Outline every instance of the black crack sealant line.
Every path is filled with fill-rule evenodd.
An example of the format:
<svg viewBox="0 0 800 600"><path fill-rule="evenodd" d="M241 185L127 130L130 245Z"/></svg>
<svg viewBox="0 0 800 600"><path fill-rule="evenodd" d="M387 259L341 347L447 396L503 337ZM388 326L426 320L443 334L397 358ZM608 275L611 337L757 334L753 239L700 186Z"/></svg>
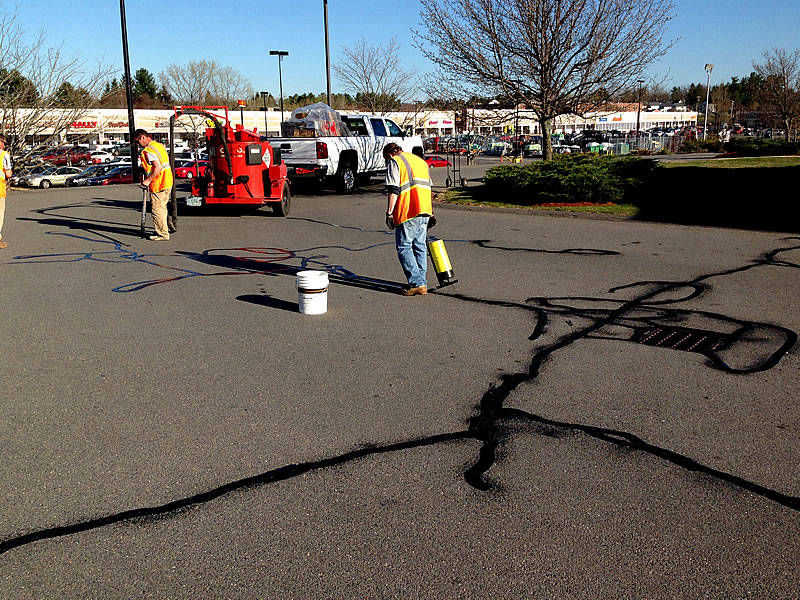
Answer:
<svg viewBox="0 0 800 600"><path fill-rule="evenodd" d="M663 347L700 353L708 357L710 366L735 374L747 374L772 368L796 344L797 335L788 329L764 323L748 322L709 312L668 309L665 305L698 297L705 290L709 279L743 272L761 266L800 268L800 264L784 259L783 254L800 249L798 245L773 250L749 265L700 276L685 282L650 281L611 288L610 293L642 286L649 289L629 301L618 301L614 309L598 309L590 304L611 301L597 298L531 298L524 304L501 300L475 298L460 294L435 292L439 295L463 301L530 311L537 315L536 326L529 339L536 340L545 334L550 313L590 319L592 323L535 351L526 372L505 375L482 396L468 429L382 445L368 445L334 456L304 463L286 465L257 475L226 483L212 489L156 506L136 508L68 525L46 528L0 540L0 554L31 543L123 523L144 523L169 517L236 491L254 488L377 455L423 447L474 440L481 442L478 460L464 472L465 481L478 490L492 489L486 474L497 461L497 450L506 438L502 423L511 421L531 423L539 434L558 437L560 431L576 431L599 440L651 454L687 470L706 474L800 512L800 499L702 464L689 457L654 445L628 432L575 423L560 422L504 405L510 394L522 384L536 379L545 363L559 351L579 340L597 338L646 343L658 335L647 329L667 323L678 331L679 337ZM775 347L767 356L743 367L730 366L719 354L754 331L771 331ZM728 333L674 327L674 322L698 315L734 329ZM258 249L267 255L259 258L273 270L269 274L291 274L295 266L284 273L277 265L269 265L280 252L276 249ZM610 337L602 331L609 326L620 326L634 332L627 338ZM681 298L657 298L680 289L692 290ZM224 264L229 267L244 257L225 257ZM566 303L590 303L589 308L571 307ZM705 333L716 338L712 342L699 341ZM255 273L254 265L248 265L243 273ZM201 262L212 261L210 252ZM78 260L98 258L85 256Z"/></svg>
<svg viewBox="0 0 800 600"><path fill-rule="evenodd" d="M535 351L526 372L501 375L499 383L490 386L479 402L476 413L469 421L469 429L483 442L478 459L464 474L466 481L476 489L489 490L493 486L485 475L497 461L497 451L506 437L501 423L505 419L523 417L538 424L581 431L598 438L649 452L683 467L707 473L740 486L795 510L800 510L800 498L787 495L700 464L690 458L650 445L632 434L584 425L561 423L504 406L505 401L521 384L535 381L544 363L559 351L582 339L618 339L599 334L605 327L642 319L636 312L697 297L703 293L707 280L740 273L763 266L800 268L799 264L779 258L785 253L800 249L799 245L775 249L748 265L699 276L691 280L679 282L659 281L639 282L610 289L609 293L641 286L651 289L627 301L621 301L616 309L590 313L576 309L561 311L565 314L592 318L593 322L585 327L565 335ZM739 326L727 337L720 334L712 346L702 342L702 332L687 328L677 331L678 336L672 343L690 345L683 347L673 348L700 352L708 358L711 366L733 374L748 374L773 368L797 343L797 334L789 329L764 323L748 322L705 311L671 311L667 313L662 310L661 318L670 321L696 314ZM755 331L772 331L775 346L765 358L741 368L732 367L718 354ZM549 299L531 298L526 302L539 305L541 319L546 319L549 310L557 306ZM688 295L677 300L657 297L686 288L692 290ZM546 323L539 323L529 339L539 338L546 328ZM463 296L436 292L442 295L470 301L480 301ZM608 303L606 299L576 298L568 300L587 300ZM652 313L643 318L652 321L660 315ZM640 341L633 337L628 341Z"/></svg>

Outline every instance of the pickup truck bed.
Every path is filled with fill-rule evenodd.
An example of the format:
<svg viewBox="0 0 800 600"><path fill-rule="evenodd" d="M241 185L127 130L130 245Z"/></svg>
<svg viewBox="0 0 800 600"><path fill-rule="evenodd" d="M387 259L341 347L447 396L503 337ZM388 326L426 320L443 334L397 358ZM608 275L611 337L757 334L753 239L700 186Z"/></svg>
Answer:
<svg viewBox="0 0 800 600"><path fill-rule="evenodd" d="M401 146L405 151L423 155L423 145L420 136L405 136L394 122L384 117L365 115L341 116L352 135L341 136L293 137L270 138L270 142L275 150L280 152L280 158L286 163L291 179L309 179L321 185L333 183L339 193L352 193L357 190L359 179L385 172L385 164L382 153L386 144L393 142Z"/></svg>

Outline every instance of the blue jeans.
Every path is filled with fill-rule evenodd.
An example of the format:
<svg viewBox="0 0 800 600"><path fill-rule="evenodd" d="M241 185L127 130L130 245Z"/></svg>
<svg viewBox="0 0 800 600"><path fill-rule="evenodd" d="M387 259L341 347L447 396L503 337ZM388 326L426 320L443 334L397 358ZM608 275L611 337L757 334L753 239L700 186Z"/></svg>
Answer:
<svg viewBox="0 0 800 600"><path fill-rule="evenodd" d="M428 216L417 216L395 227L396 248L399 260L410 286L413 287L426 286L427 264L427 232Z"/></svg>

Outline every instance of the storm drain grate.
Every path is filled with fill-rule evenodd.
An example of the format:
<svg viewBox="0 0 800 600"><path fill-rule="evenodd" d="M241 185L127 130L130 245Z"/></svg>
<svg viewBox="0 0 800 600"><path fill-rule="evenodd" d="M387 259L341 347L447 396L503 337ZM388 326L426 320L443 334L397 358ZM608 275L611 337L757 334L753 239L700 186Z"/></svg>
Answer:
<svg viewBox="0 0 800 600"><path fill-rule="evenodd" d="M631 341L650 346L662 347L691 352L704 353L722 350L730 344L731 340L729 336L715 332L696 329L671 327L652 327L638 330Z"/></svg>

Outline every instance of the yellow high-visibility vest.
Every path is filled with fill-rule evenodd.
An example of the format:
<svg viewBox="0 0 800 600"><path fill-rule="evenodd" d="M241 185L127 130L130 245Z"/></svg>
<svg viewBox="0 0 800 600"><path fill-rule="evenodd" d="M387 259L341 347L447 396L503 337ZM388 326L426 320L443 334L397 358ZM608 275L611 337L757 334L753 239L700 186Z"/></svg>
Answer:
<svg viewBox="0 0 800 600"><path fill-rule="evenodd" d="M3 167L5 160L6 156L10 154L5 150L0 150L0 198L5 198L7 194L6 184L6 180L5 171Z"/></svg>
<svg viewBox="0 0 800 600"><path fill-rule="evenodd" d="M0 180L6 180L5 171L3 167L6 157L10 153L6 150L0 150Z"/></svg>
<svg viewBox="0 0 800 600"><path fill-rule="evenodd" d="M397 164L400 175L400 193L393 211L393 219L396 226L404 222L421 214L432 215L432 195L431 188L432 184L427 163L419 157L413 154L403 152L391 158Z"/></svg>
<svg viewBox="0 0 800 600"><path fill-rule="evenodd" d="M154 167L147 159L147 152L155 153L160 163L163 167L158 176L151 180L150 186L150 190L155 193L171 188L173 185L173 175L170 168L168 152L163 145L156 141L152 141L141 151L141 161L145 171L149 177Z"/></svg>

